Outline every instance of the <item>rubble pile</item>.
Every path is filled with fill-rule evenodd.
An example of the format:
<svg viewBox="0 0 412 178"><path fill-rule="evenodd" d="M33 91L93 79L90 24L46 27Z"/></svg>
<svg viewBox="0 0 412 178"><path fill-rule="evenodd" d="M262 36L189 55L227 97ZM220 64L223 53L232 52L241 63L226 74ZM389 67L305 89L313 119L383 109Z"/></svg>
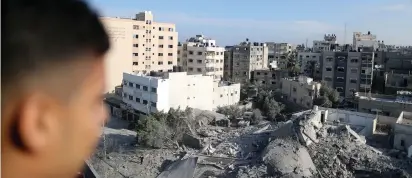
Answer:
<svg viewBox="0 0 412 178"><path fill-rule="evenodd" d="M317 144L311 144L308 148L310 154L318 170L318 173L324 177L334 176L335 177L363 177L367 176L372 177L408 177L408 173L404 171L412 168L411 162L403 159L396 159L385 155L385 153L374 148L364 143L363 141L356 138L351 135L345 126L338 127L326 126L321 129L327 133L323 138L321 138Z"/></svg>
<svg viewBox="0 0 412 178"><path fill-rule="evenodd" d="M366 144L366 138L358 134L359 129L353 128L347 125L326 123L321 120L317 112L308 112L300 117L283 123L273 123L264 121L257 125L246 125L242 127L227 127L227 123L223 122L216 125L211 125L210 118L203 122L201 127L192 134L185 134L180 149L143 149L135 143L135 132L106 128L105 135L118 140L113 145L121 146L118 150L114 149L106 154L100 153L91 158L94 167L102 177L156 177L160 175L171 175L176 173L171 170L173 162L184 162L189 159L196 158L196 168L190 172L194 178L203 177L234 177L238 178L255 177L319 177L323 178L330 177L342 178L351 177L411 177L412 167L412 159L407 159L407 154L401 151L378 149ZM106 140L106 149L109 144L111 140ZM98 152L101 152L102 147L100 143Z"/></svg>
<svg viewBox="0 0 412 178"><path fill-rule="evenodd" d="M306 148L296 141L291 138L285 139L276 139L269 144L265 150L262 156L263 161L267 164L267 173L272 176L279 177L311 177L316 173L316 168Z"/></svg>

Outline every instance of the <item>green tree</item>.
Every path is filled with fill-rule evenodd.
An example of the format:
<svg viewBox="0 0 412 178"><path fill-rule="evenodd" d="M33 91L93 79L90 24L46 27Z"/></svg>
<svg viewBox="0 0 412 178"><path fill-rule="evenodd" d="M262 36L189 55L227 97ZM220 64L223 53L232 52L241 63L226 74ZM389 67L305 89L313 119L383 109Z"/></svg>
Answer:
<svg viewBox="0 0 412 178"><path fill-rule="evenodd" d="M240 109L239 107L235 105L231 105L231 106L218 107L216 112L224 115L228 116L230 120L234 120L234 119L242 117L245 111L244 109Z"/></svg>
<svg viewBox="0 0 412 178"><path fill-rule="evenodd" d="M159 120L153 116L149 116L139 119L137 126L137 139L140 144L151 147L156 148L162 148L169 139L171 135L169 131L167 130L168 128L164 122L163 121L165 120Z"/></svg>
<svg viewBox="0 0 412 178"><path fill-rule="evenodd" d="M323 82L321 87L319 91L320 95L321 96L314 100L314 104L317 105L324 107L334 107L334 108L338 107L340 97L339 93L336 89L330 88L332 87L327 86L327 84Z"/></svg>
<svg viewBox="0 0 412 178"><path fill-rule="evenodd" d="M255 109L251 112L253 113L251 118L250 120L250 124L253 125L258 124L262 119L263 118L262 115L261 111L259 109Z"/></svg>
<svg viewBox="0 0 412 178"><path fill-rule="evenodd" d="M276 116L284 109L284 105L278 102L277 102L273 99L271 99L267 97L268 98L265 98L263 106L263 111L269 120L274 121L276 121Z"/></svg>
<svg viewBox="0 0 412 178"><path fill-rule="evenodd" d="M319 97L315 99L314 98L313 104L318 106L330 108L332 107L332 102L327 98L329 97L321 96Z"/></svg>

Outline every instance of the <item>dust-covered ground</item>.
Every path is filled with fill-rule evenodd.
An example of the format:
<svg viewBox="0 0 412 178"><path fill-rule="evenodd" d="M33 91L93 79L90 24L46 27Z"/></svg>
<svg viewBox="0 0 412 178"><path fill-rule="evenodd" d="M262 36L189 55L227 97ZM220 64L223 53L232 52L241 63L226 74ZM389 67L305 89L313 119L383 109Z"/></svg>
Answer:
<svg viewBox="0 0 412 178"><path fill-rule="evenodd" d="M178 149L150 149L142 147L136 143L136 133L127 129L127 123L113 118L104 130L104 134L96 152L91 158L92 165L102 178L122 178L126 177L141 178L157 177L164 169L173 162L188 157L198 157L197 165L193 177L223 177L236 177L240 178L253 177L286 177L296 175L307 175L311 174L316 177L410 177L412 168L412 161L404 156L404 153L386 148L375 148L366 143L360 142L347 134L349 132L339 132L328 126L324 126L318 131L317 138L318 142L305 146L301 145L295 135L292 127L285 127L286 123L272 123L265 121L257 125L235 128L231 128L208 125L196 130L197 134L196 138L202 142L202 149L195 149L188 147L182 147ZM289 138L280 140L272 136L284 133L290 134ZM285 159L293 159L293 161L285 161Z"/></svg>

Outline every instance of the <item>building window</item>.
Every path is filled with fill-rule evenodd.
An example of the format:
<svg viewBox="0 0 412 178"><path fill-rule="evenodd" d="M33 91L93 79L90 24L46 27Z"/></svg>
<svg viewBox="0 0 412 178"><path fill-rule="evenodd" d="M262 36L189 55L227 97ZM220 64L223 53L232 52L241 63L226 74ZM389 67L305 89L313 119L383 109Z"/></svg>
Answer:
<svg viewBox="0 0 412 178"><path fill-rule="evenodd" d="M134 86L138 89L140 89L140 85L138 84L137 84Z"/></svg>
<svg viewBox="0 0 412 178"><path fill-rule="evenodd" d="M133 56L138 56L138 53L133 53Z"/></svg>
<svg viewBox="0 0 412 178"><path fill-rule="evenodd" d="M337 82L345 82L344 78L342 77L337 77Z"/></svg>
<svg viewBox="0 0 412 178"><path fill-rule="evenodd" d="M327 67L326 70L327 71L332 71L332 68L331 67Z"/></svg>
<svg viewBox="0 0 412 178"><path fill-rule="evenodd" d="M358 59L357 58L353 58L349 61L351 61L351 63L357 63L358 61Z"/></svg>
<svg viewBox="0 0 412 178"><path fill-rule="evenodd" d="M148 101L147 100L143 100L143 104L146 105L148 104Z"/></svg>
<svg viewBox="0 0 412 178"><path fill-rule="evenodd" d="M197 60L197 63L202 63L202 60Z"/></svg>
<svg viewBox="0 0 412 178"><path fill-rule="evenodd" d="M133 65L136 65L134 66L138 65L138 62L133 62Z"/></svg>
<svg viewBox="0 0 412 178"><path fill-rule="evenodd" d="M189 51L189 55L193 55L194 52L193 51Z"/></svg>
<svg viewBox="0 0 412 178"><path fill-rule="evenodd" d="M139 30L139 25L133 25L133 29L137 30L138 28Z"/></svg>
<svg viewBox="0 0 412 178"><path fill-rule="evenodd" d="M187 60L191 63L193 62L193 59L191 59Z"/></svg>
<svg viewBox="0 0 412 178"><path fill-rule="evenodd" d="M343 88L341 87L336 87L336 90L340 93L344 92L343 91Z"/></svg>
<svg viewBox="0 0 412 178"><path fill-rule="evenodd" d="M143 86L143 90L146 91L148 91L148 87L147 86Z"/></svg>
<svg viewBox="0 0 412 178"><path fill-rule="evenodd" d="M163 65L163 63L164 62L160 61L159 60L158 65Z"/></svg>
<svg viewBox="0 0 412 178"><path fill-rule="evenodd" d="M168 56L173 56L173 53L168 53Z"/></svg>
<svg viewBox="0 0 412 178"><path fill-rule="evenodd" d="M128 95L126 94L128 93L124 93L123 96L125 98L127 98Z"/></svg>
<svg viewBox="0 0 412 178"><path fill-rule="evenodd" d="M352 83L356 84L357 82L357 80L355 79L350 79L350 83Z"/></svg>
<svg viewBox="0 0 412 178"><path fill-rule="evenodd" d="M138 47L138 44L133 44L133 47Z"/></svg>
<svg viewBox="0 0 412 178"><path fill-rule="evenodd" d="M129 82L129 87L133 87L133 83L131 82Z"/></svg>
<svg viewBox="0 0 412 178"><path fill-rule="evenodd" d="M133 100L133 96L130 95L129 98L129 100Z"/></svg>
<svg viewBox="0 0 412 178"><path fill-rule="evenodd" d="M308 96L312 96L312 91L308 91Z"/></svg>
<svg viewBox="0 0 412 178"><path fill-rule="evenodd" d="M337 71L340 72L345 72L344 67L337 67Z"/></svg>
<svg viewBox="0 0 412 178"><path fill-rule="evenodd" d="M163 53L158 53L158 56L163 56Z"/></svg>
<svg viewBox="0 0 412 178"><path fill-rule="evenodd" d="M169 36L169 40L173 40L173 36Z"/></svg>
<svg viewBox="0 0 412 178"><path fill-rule="evenodd" d="M151 106L154 107L156 107L156 102L151 102Z"/></svg>
<svg viewBox="0 0 412 178"><path fill-rule="evenodd" d="M202 55L202 52L199 52L196 54L201 55Z"/></svg>
<svg viewBox="0 0 412 178"><path fill-rule="evenodd" d="M197 72L202 72L202 69L201 68L197 68Z"/></svg>
<svg viewBox="0 0 412 178"><path fill-rule="evenodd" d="M357 73L357 70L359 69L353 68L351 68L351 73Z"/></svg>
<svg viewBox="0 0 412 178"><path fill-rule="evenodd" d="M169 32L173 32L173 28L169 28L168 30Z"/></svg>
<svg viewBox="0 0 412 178"><path fill-rule="evenodd" d="M136 97L135 100L136 102L140 103L140 98Z"/></svg>
<svg viewBox="0 0 412 178"><path fill-rule="evenodd" d="M260 72L257 72L256 75L260 75Z"/></svg>
<svg viewBox="0 0 412 178"><path fill-rule="evenodd" d="M189 71L193 71L193 68L191 67L188 68Z"/></svg>
<svg viewBox="0 0 412 178"><path fill-rule="evenodd" d="M134 35L134 39L135 37L137 40L138 36L139 35Z"/></svg>
<svg viewBox="0 0 412 178"><path fill-rule="evenodd" d="M220 97L222 98L223 96L221 93Z"/></svg>
<svg viewBox="0 0 412 178"><path fill-rule="evenodd" d="M324 80L327 81L332 81L332 78L330 77L325 77Z"/></svg>
<svg viewBox="0 0 412 178"><path fill-rule="evenodd" d="M173 48L173 45L168 45L168 48Z"/></svg>
<svg viewBox="0 0 412 178"><path fill-rule="evenodd" d="M164 39L164 37L163 36L159 36L159 39Z"/></svg>
<svg viewBox="0 0 412 178"><path fill-rule="evenodd" d="M333 58L332 57L328 57L325 59L329 62L332 62L333 60Z"/></svg>
<svg viewBox="0 0 412 178"><path fill-rule="evenodd" d="M163 45L159 45L159 48L163 48Z"/></svg>
<svg viewBox="0 0 412 178"><path fill-rule="evenodd" d="M157 92L157 88L152 87L151 90L151 92L156 93Z"/></svg>
<svg viewBox="0 0 412 178"><path fill-rule="evenodd" d="M293 92L296 92L297 90L294 86L293 88Z"/></svg>
<svg viewBox="0 0 412 178"><path fill-rule="evenodd" d="M174 63L172 61L168 61L168 65L172 65Z"/></svg>

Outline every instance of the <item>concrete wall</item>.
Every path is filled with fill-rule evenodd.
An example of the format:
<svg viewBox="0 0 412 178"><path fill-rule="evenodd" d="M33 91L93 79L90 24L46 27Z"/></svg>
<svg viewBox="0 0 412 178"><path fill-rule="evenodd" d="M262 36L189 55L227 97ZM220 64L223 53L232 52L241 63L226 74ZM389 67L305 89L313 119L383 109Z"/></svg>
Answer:
<svg viewBox="0 0 412 178"><path fill-rule="evenodd" d="M213 95L214 95L213 100L213 105L216 107L227 106L237 104L240 100L240 84L233 84L229 85L221 86L216 82L214 82Z"/></svg>
<svg viewBox="0 0 412 178"><path fill-rule="evenodd" d="M412 126L410 125L395 124L394 127L394 141L393 146L395 149L404 150L405 150L412 145ZM404 146L401 145L402 140L404 142Z"/></svg>
<svg viewBox="0 0 412 178"><path fill-rule="evenodd" d="M347 124L353 126L360 126L364 127L363 131L359 134L366 136L372 135L374 132L377 119L376 120L376 115L357 112L342 110L327 108L319 108L319 110L323 110L327 109L328 111L327 119L325 119L329 122L338 121L341 123Z"/></svg>
<svg viewBox="0 0 412 178"><path fill-rule="evenodd" d="M286 96L288 100L307 108L311 108L313 105L313 100L318 96L320 87L320 83L314 82L306 83L302 83L298 81L285 78L281 79L282 85L281 89L281 93Z"/></svg>
<svg viewBox="0 0 412 178"><path fill-rule="evenodd" d="M106 86L106 91L110 92L114 90L116 86L121 85L123 77L123 72L131 73L132 72L133 38L132 25L132 21L120 19L112 18L101 18L102 23L105 27L110 39L111 47L107 54L105 63L106 69L106 75L107 79Z"/></svg>

